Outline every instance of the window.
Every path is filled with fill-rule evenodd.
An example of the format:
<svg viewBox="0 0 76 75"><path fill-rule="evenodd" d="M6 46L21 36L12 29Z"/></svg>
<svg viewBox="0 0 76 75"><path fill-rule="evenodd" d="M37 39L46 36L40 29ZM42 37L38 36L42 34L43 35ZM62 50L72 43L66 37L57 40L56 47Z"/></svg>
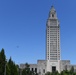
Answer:
<svg viewBox="0 0 76 75"><path fill-rule="evenodd" d="M52 14L52 17L54 17L54 14Z"/></svg>
<svg viewBox="0 0 76 75"><path fill-rule="evenodd" d="M39 69L39 74L41 74L41 69Z"/></svg>
<svg viewBox="0 0 76 75"><path fill-rule="evenodd" d="M45 69L43 69L43 73L45 73Z"/></svg>
<svg viewBox="0 0 76 75"><path fill-rule="evenodd" d="M56 70L56 66L52 66L52 72L55 72Z"/></svg>
<svg viewBox="0 0 76 75"><path fill-rule="evenodd" d="M32 67L32 71L34 71L34 69Z"/></svg>
<svg viewBox="0 0 76 75"><path fill-rule="evenodd" d="M37 73L37 68L35 68L35 72Z"/></svg>

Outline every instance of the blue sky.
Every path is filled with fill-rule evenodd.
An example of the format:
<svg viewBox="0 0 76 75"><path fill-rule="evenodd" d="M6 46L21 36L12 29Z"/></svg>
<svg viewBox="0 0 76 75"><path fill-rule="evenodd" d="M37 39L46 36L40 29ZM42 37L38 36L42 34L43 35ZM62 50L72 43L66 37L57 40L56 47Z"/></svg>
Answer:
<svg viewBox="0 0 76 75"><path fill-rule="evenodd" d="M49 12L52 5L54 5L55 9L56 9L58 18L60 22L60 26L61 48L61 59L65 60L66 59L71 60L72 65L73 64L76 64L76 0L0 0L0 51L3 47L5 50L5 51L7 59L11 58L9 57L11 56L14 61L19 64L22 63L27 63L25 62L32 63L36 63L38 59L45 59L46 41L46 20L47 22Z"/></svg>

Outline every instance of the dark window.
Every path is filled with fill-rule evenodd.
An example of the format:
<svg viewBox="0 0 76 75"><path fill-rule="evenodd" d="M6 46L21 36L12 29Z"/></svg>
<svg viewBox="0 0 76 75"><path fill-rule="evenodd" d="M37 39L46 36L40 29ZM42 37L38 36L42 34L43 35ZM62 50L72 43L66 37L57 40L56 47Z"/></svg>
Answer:
<svg viewBox="0 0 76 75"><path fill-rule="evenodd" d="M34 71L34 69L32 67L32 71Z"/></svg>
<svg viewBox="0 0 76 75"><path fill-rule="evenodd" d="M43 69L43 73L45 73L45 69Z"/></svg>
<svg viewBox="0 0 76 75"><path fill-rule="evenodd" d="M52 72L55 72L56 70L56 66L52 66Z"/></svg>
<svg viewBox="0 0 76 75"><path fill-rule="evenodd" d="M35 68L35 72L37 73L37 68Z"/></svg>
<svg viewBox="0 0 76 75"><path fill-rule="evenodd" d="M52 14L52 17L54 17L54 14Z"/></svg>

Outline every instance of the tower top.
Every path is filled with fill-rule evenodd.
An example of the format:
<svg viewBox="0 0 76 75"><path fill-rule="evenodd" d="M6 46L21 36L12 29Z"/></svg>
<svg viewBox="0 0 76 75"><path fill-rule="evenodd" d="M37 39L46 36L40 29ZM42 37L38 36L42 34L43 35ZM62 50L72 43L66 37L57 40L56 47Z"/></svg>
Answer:
<svg viewBox="0 0 76 75"><path fill-rule="evenodd" d="M51 6L50 12L49 15L49 19L57 19L56 11L54 7L55 6Z"/></svg>
<svg viewBox="0 0 76 75"><path fill-rule="evenodd" d="M49 11L55 11L56 12L55 8L53 7L55 6L51 6L51 10Z"/></svg>

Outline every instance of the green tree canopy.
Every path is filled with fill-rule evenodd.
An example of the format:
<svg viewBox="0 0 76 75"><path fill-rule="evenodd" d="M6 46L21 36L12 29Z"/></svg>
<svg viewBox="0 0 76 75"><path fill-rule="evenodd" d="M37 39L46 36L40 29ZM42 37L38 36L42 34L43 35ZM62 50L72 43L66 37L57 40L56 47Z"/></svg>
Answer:
<svg viewBox="0 0 76 75"><path fill-rule="evenodd" d="M4 75L5 70L6 58L5 53L3 47L2 50L0 52L0 75Z"/></svg>

